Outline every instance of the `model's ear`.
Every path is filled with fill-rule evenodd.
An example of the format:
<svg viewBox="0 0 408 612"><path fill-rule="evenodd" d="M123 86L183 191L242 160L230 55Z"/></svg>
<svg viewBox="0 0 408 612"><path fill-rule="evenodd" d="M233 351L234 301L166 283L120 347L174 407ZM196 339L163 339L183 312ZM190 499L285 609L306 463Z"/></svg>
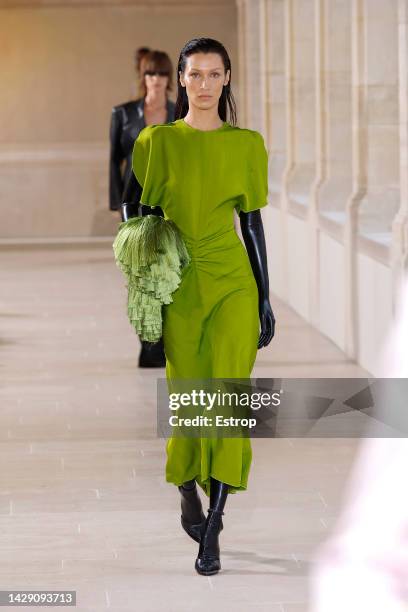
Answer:
<svg viewBox="0 0 408 612"><path fill-rule="evenodd" d="M226 75L224 85L227 85L229 83L230 77L230 70L228 69L226 73Z"/></svg>
<svg viewBox="0 0 408 612"><path fill-rule="evenodd" d="M179 79L182 86L185 87L185 83L184 78L181 71L179 71Z"/></svg>

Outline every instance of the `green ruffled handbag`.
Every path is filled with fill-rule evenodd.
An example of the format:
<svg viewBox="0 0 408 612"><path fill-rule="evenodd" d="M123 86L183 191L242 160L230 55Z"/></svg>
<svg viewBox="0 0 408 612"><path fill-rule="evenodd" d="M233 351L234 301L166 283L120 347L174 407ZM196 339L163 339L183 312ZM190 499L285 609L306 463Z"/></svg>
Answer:
<svg viewBox="0 0 408 612"><path fill-rule="evenodd" d="M172 294L178 287L181 281L182 270L190 263L190 256L177 226L170 220L165 220L162 216L152 215L131 217L127 221L120 223L113 247L116 263L126 276L128 292L128 316L131 323L141 340L153 342L157 342L162 335L162 305L172 303Z"/></svg>

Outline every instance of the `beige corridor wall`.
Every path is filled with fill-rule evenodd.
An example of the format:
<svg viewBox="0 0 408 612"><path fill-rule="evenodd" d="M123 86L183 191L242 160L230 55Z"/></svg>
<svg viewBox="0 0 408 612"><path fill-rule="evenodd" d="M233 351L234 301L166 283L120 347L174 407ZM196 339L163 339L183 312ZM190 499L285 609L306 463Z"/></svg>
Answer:
<svg viewBox="0 0 408 612"><path fill-rule="evenodd" d="M78 237L112 235L117 228L118 214L108 211L108 181L109 125L112 106L134 97L136 93L133 65L134 50L142 44L168 51L175 69L180 49L189 39L199 36L210 36L221 40L230 52L235 73L236 97L238 102L238 68L236 64L236 9L234 0L173 2L175 0L140 2L89 2L55 0L51 2L9 0L0 4L0 72L2 76L0 107L0 197L1 216L0 238Z"/></svg>
<svg viewBox="0 0 408 612"><path fill-rule="evenodd" d="M408 273L408 0L236 0L238 9L239 57L243 87L243 121L248 127L260 130L268 143L270 167L270 205L263 214L267 239L270 289L373 375L381 372L381 352L394 319L403 279Z"/></svg>

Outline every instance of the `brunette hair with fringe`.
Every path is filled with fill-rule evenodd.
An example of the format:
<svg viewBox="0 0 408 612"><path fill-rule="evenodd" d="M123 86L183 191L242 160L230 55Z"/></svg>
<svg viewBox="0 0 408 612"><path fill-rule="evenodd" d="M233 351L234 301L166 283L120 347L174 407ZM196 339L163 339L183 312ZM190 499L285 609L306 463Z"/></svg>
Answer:
<svg viewBox="0 0 408 612"><path fill-rule="evenodd" d="M141 62L145 55L151 51L152 50L148 47L140 47L135 51L134 55L135 69L139 76L140 76L140 72Z"/></svg>
<svg viewBox="0 0 408 612"><path fill-rule="evenodd" d="M170 58L166 52L157 50L151 50L141 56L140 67L139 89L142 97L146 97L147 91L145 81L145 71L151 70L152 71L158 71L167 72L169 78L166 90L167 93L173 90L173 65Z"/></svg>
<svg viewBox="0 0 408 612"><path fill-rule="evenodd" d="M186 88L181 85L179 77L180 73L184 73L186 66L188 57L195 53L218 53L221 57L225 71L230 70L230 76L228 84L223 86L222 93L219 100L218 111L220 117L222 121L227 121L227 108L228 106L230 117L229 123L235 126L237 122L236 113L236 104L231 89L231 62L228 53L222 43L213 38L201 38L190 39L183 48L180 53L177 69L177 98L175 108L175 119L180 119L186 116L189 108L188 99Z"/></svg>

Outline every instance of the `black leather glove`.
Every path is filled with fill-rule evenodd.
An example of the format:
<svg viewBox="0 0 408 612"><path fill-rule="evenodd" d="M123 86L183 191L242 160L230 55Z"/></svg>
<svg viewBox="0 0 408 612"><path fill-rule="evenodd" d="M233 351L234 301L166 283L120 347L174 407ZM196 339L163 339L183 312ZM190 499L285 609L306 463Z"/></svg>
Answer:
<svg viewBox="0 0 408 612"><path fill-rule="evenodd" d="M120 137L122 128L121 115L118 109L113 108L112 110L110 130L110 137L109 186L109 206L110 210L119 210L121 202L123 187L123 179L121 173L121 163L124 157L120 141Z"/></svg>
<svg viewBox="0 0 408 612"><path fill-rule="evenodd" d="M275 332L275 319L269 299L269 278L268 274L266 246L262 221L260 209L249 213L241 211L239 214L241 230L259 292L259 314L261 327L261 331L258 343L258 349L267 346L271 341Z"/></svg>
<svg viewBox="0 0 408 612"><path fill-rule="evenodd" d="M165 217L161 207L157 206L153 208L139 203L142 192L142 188L132 171L123 194L123 201L121 209L123 221L127 221L129 218L137 216L145 216L151 214Z"/></svg>

